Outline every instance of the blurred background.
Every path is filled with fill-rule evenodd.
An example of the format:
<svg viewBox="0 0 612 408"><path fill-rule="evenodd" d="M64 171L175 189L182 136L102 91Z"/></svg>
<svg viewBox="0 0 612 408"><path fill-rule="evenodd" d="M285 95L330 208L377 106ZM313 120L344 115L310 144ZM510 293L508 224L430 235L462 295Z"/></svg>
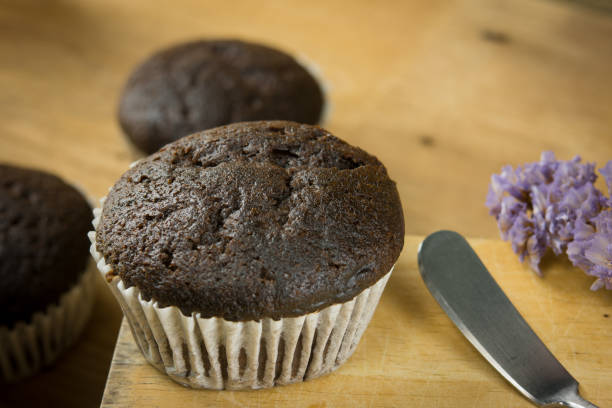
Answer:
<svg viewBox="0 0 612 408"><path fill-rule="evenodd" d="M203 38L238 38L274 46L316 65L327 85L331 112L323 126L337 136L379 157L400 189L408 235L425 235L438 229L453 229L471 237L498 238L497 228L484 203L490 177L504 166L539 160L540 152L552 149L561 160L578 155L601 166L612 157L612 8L605 1L577 2L554 0L393 1L375 2L362 0L340 1L175 1L166 3L137 0L0 0L0 161L48 170L81 187L92 200L99 200L135 157L123 138L115 116L119 95L131 69L154 51L181 41ZM120 320L120 311L101 282L95 313L81 340L52 367L30 379L12 386L0 386L0 407L48 406L75 407L99 406Z"/></svg>

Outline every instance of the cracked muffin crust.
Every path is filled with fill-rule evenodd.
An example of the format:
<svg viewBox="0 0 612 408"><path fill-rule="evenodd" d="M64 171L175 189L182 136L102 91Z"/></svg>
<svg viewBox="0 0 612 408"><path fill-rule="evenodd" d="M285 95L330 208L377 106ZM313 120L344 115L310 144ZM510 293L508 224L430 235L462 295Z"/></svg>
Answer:
<svg viewBox="0 0 612 408"><path fill-rule="evenodd" d="M314 124L319 121L323 107L323 93L317 81L299 64L290 56L280 51L261 45L235 40L214 40L185 43L161 51L150 57L132 73L125 87L120 102L118 116L121 127L137 148L147 153L153 153L164 145L191 133L235 122L245 121L279 119Z"/></svg>
<svg viewBox="0 0 612 408"><path fill-rule="evenodd" d="M110 281L118 275L127 287L136 286L145 298L157 300L160 307L175 305L187 316L196 311L203 317L222 317L227 320L238 321L298 316L349 300L389 272L403 247L404 223L397 189L383 165L374 157L342 141L320 127L282 121L235 123L182 138L140 161L125 173L110 191L104 204L96 235L96 247L111 268L107 276Z"/></svg>
<svg viewBox="0 0 612 408"><path fill-rule="evenodd" d="M90 228L91 210L87 202L78 191L55 176L41 171L5 165L0 166L0 326L11 326L20 321L29 321L35 312L44 311L47 306L54 303L79 280L85 269L89 257L87 233Z"/></svg>

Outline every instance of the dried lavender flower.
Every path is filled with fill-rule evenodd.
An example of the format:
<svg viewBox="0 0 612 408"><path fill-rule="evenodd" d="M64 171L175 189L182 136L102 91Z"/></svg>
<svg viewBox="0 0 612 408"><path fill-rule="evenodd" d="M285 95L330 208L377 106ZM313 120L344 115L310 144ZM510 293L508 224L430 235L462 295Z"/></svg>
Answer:
<svg viewBox="0 0 612 408"><path fill-rule="evenodd" d="M606 182L609 196L605 201L606 207L597 215L591 219L579 220L576 224L573 241L568 244L567 251L568 257L574 265L581 268L588 274L597 278L591 287L592 291L604 287L607 289L612 289L612 159L600 171Z"/></svg>
<svg viewBox="0 0 612 408"><path fill-rule="evenodd" d="M495 216L503 239L511 241L513 249L522 261L526 259L534 271L540 275L539 262L549 247L557 255L565 251L574 238L577 223L588 222L598 215L603 209L610 206L607 199L592 185L597 178L594 164L588 163L582 164L579 155L568 161L557 161L552 152L543 152L539 162L525 164L514 169L510 166L505 166L500 173L492 176L486 203L491 215ZM612 166L606 171L612 175Z"/></svg>

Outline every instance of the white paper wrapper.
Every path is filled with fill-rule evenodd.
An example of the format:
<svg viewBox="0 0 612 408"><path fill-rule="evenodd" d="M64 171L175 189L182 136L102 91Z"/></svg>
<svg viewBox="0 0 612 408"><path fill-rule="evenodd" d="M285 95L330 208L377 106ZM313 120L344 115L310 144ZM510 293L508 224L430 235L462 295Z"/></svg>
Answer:
<svg viewBox="0 0 612 408"><path fill-rule="evenodd" d="M334 370L349 358L355 349L372 316L392 271L348 302L332 305L319 311L302 316L274 320L266 317L258 321L233 322L220 318L201 318L198 312L186 317L176 306L159 307L154 300L145 301L136 287L126 288L120 278L114 278L110 285L112 292L119 302L130 325L134 337L145 358L153 365L181 384L195 388L224 389L258 389L293 383L315 378ZM95 231L88 234L92 243L91 251L103 276L111 270L95 247ZM94 209L94 228L98 225L101 209Z"/></svg>
<svg viewBox="0 0 612 408"><path fill-rule="evenodd" d="M53 362L63 350L67 349L78 337L89 318L95 297L96 268L91 261L79 281L68 291L61 296L59 302L48 307L46 311L35 313L30 322L19 322L11 329L0 327L0 382L13 382L33 374L42 367Z"/></svg>

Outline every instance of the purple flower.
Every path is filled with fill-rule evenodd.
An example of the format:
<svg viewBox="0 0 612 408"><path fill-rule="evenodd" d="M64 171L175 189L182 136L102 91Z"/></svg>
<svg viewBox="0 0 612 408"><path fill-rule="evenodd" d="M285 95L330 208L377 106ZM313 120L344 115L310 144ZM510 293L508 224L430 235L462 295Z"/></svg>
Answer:
<svg viewBox="0 0 612 408"><path fill-rule="evenodd" d="M597 278L591 287L592 291L604 287L607 289L612 289L612 208L612 164L611 160L600 171L606 182L609 196L605 201L607 207L598 214L590 219L579 220L576 224L573 241L568 244L567 251L568 257L574 265L581 268L588 274Z"/></svg>
<svg viewBox="0 0 612 408"><path fill-rule="evenodd" d="M511 241L513 249L522 261L526 258L534 271L540 275L539 262L549 247L557 255L565 251L574 238L576 226L591 222L605 208L610 207L610 202L592 185L597 178L594 164L588 163L582 164L579 155L568 161L557 161L552 152L543 152L539 162L525 164L514 169L510 166L505 166L500 174L492 176L486 203L491 215L495 216L503 239ZM601 172L612 185L612 164L608 164Z"/></svg>
<svg viewBox="0 0 612 408"><path fill-rule="evenodd" d="M591 220L598 215L603 208L607 207L607 203L601 192L595 188L593 184L589 183L580 186L576 188L571 188L567 189L565 194L550 210L555 212L550 221L549 230L550 245L556 255L561 254L567 247L574 237L577 222Z"/></svg>
<svg viewBox="0 0 612 408"><path fill-rule="evenodd" d="M607 201L608 207L612 207L612 160L611 160L607 162L607 163L604 167L599 170L603 177L606 182L609 196Z"/></svg>

